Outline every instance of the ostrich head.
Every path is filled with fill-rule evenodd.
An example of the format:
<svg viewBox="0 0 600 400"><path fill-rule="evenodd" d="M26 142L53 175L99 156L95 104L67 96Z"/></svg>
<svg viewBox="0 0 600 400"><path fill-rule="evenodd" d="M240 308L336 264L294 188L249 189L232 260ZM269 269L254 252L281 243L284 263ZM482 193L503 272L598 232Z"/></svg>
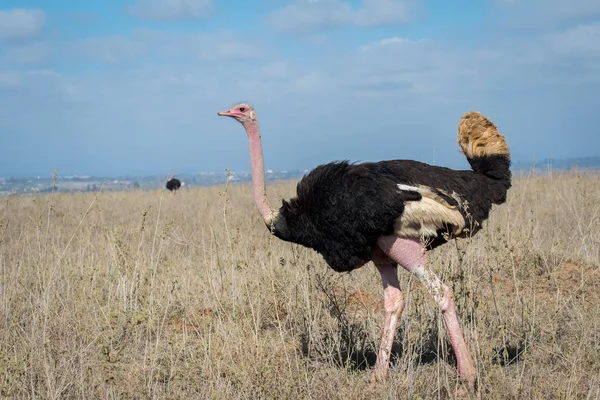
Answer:
<svg viewBox="0 0 600 400"><path fill-rule="evenodd" d="M256 122L256 115L254 110L252 106L246 103L241 103L234 106L228 110L216 113L220 116L226 116L231 117L243 124L251 123L252 122Z"/></svg>

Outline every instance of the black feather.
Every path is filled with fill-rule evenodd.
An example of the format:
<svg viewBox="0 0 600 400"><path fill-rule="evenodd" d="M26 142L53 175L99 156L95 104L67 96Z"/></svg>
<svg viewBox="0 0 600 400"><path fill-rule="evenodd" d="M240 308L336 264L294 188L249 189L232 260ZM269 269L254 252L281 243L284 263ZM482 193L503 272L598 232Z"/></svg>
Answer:
<svg viewBox="0 0 600 400"><path fill-rule="evenodd" d="M450 193L455 192L468 202L468 210L461 210L466 221L477 221L480 226L473 226L472 234L479 230L482 221L488 217L492 204L505 201L506 191L510 186L510 170L496 179L475 171L460 171L409 160L392 160L373 163L351 164L347 161L335 162L319 166L306 175L297 185L297 195L288 201L284 200L273 226L273 234L283 240L301 244L320 253L331 268L338 272L351 271L369 261L378 237L392 234L395 220L402 215L406 201L420 201L421 193L398 189L398 184L413 185L423 185ZM439 235L430 239L427 249L433 249L447 240ZM502 158L484 161L493 166L501 165L497 171L506 166ZM452 205L458 205L457 200L438 191L438 195Z"/></svg>
<svg viewBox="0 0 600 400"><path fill-rule="evenodd" d="M166 188L170 191L178 190L181 186L181 181L175 178L172 178L166 182Z"/></svg>

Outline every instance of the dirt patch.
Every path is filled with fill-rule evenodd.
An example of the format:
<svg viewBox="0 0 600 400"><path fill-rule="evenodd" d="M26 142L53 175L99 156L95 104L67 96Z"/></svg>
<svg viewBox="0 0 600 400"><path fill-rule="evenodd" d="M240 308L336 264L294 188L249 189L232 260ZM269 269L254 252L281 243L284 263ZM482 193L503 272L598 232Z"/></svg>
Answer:
<svg viewBox="0 0 600 400"><path fill-rule="evenodd" d="M600 267L589 263L581 262L566 262L549 275L535 276L525 280L519 280L519 287L523 296L527 297L535 295L536 297L543 296L556 296L558 290L563 295L580 295L584 294L592 296L596 298L600 297ZM491 281L494 293L501 295L511 295L516 293L516 288L514 280L497 275L493 275Z"/></svg>
<svg viewBox="0 0 600 400"><path fill-rule="evenodd" d="M600 267L585 263L574 263L568 262L563 264L557 270L550 274L552 280L554 280L557 287L563 290L569 291L580 290L588 290L595 286L597 290L600 280Z"/></svg>
<svg viewBox="0 0 600 400"><path fill-rule="evenodd" d="M333 301L348 312L361 312L384 313L383 302L383 293L370 293L359 287L349 286L344 287L340 286L334 286L329 293L321 293L320 296L322 300L331 302Z"/></svg>

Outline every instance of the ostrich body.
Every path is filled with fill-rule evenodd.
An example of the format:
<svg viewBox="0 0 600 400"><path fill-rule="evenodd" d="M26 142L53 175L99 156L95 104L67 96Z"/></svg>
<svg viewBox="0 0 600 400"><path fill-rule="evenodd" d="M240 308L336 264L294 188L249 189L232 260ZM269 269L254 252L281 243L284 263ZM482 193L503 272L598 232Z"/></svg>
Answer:
<svg viewBox="0 0 600 400"><path fill-rule="evenodd" d="M174 194L181 186L181 181L176 178L174 178L174 175L170 175L172 176L167 180L166 184L166 188Z"/></svg>
<svg viewBox="0 0 600 400"><path fill-rule="evenodd" d="M320 165L303 177L297 185L297 196L289 200L283 200L280 209L272 209L268 202L265 189L264 168L260 130L254 109L250 105L243 103L217 114L234 118L244 126L249 140L254 197L258 209L266 225L277 238L311 248L320 253L331 268L338 272L352 271L372 261L381 275L384 291L385 324L377 360L371 374L371 382L383 379L387 374L394 334L403 309L404 302L397 275L397 265L415 274L428 290L441 310L457 360L459 374L466 380L469 391L474 391L476 373L458 321L450 289L426 266L426 252L453 238L476 234L481 228L481 223L488 218L492 205L504 203L511 184L510 155L504 136L499 133L493 123L476 111L463 114L458 126L458 141L473 170L454 170L410 160L392 160L354 164L344 161Z"/></svg>

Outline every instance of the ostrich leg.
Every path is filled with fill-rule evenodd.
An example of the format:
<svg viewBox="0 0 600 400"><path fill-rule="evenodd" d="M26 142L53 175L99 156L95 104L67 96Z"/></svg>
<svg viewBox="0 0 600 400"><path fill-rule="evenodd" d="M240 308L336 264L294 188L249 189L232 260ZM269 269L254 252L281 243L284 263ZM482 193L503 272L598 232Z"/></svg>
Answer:
<svg viewBox="0 0 600 400"><path fill-rule="evenodd" d="M386 376L389 366L391 351L397 325L403 309L404 304L403 293L401 292L397 273L397 267L395 263L390 260L373 260L381 275L384 291L384 298L385 320L381 342L377 360L371 375L371 382L373 383L382 379Z"/></svg>
<svg viewBox="0 0 600 400"><path fill-rule="evenodd" d="M415 274L426 287L431 295L438 305L443 316L457 360L459 375L467 381L469 391L474 392L476 373L459 324L455 309L451 291L434 273L425 269L426 258L424 249L418 240L405 239L394 236L388 236L379 238L378 243L379 248L389 257L407 270Z"/></svg>

